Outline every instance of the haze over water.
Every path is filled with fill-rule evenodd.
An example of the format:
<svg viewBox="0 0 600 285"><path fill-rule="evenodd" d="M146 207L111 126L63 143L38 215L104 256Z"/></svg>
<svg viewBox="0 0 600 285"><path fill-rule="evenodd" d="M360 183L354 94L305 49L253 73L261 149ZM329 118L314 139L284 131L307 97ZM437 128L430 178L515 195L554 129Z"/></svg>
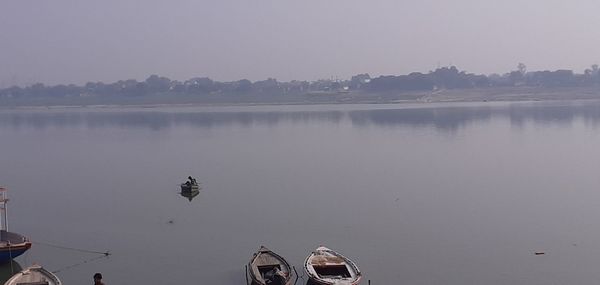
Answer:
<svg viewBox="0 0 600 285"><path fill-rule="evenodd" d="M61 270L58 274L65 284L89 283L94 272L103 272L107 284L244 284L244 266L261 244L285 256L300 271L305 257L321 243L353 259L372 284L593 284L600 276L600 229L599 225L600 102L503 103L436 105L385 105L188 108L142 108L0 111L0 183L9 189L9 228L33 239L34 247L18 261L23 267L37 261L51 270ZM70 268L74 264L96 256L52 248L35 242L112 252L112 256ZM179 195L178 185L190 174L203 184L201 193L190 201Z"/></svg>

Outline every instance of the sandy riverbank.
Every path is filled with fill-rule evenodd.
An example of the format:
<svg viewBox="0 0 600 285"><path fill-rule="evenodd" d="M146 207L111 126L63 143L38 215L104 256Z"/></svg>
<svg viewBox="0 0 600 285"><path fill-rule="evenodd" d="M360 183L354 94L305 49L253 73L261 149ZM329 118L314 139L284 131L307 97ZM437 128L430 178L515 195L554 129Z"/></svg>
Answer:
<svg viewBox="0 0 600 285"><path fill-rule="evenodd" d="M399 92L376 93L352 92L338 92L286 95L274 97L259 97L221 96L217 98L210 98L199 96L152 96L136 98L71 98L63 98L51 100L45 98L25 100L9 99L0 100L0 109L56 109L79 108L141 108L211 106L251 106L274 105L309 105L332 104L389 104L455 102L496 102L521 101L572 100L583 100L600 99L600 87L543 88L521 87L508 87L506 88L489 88L442 90L423 92Z"/></svg>

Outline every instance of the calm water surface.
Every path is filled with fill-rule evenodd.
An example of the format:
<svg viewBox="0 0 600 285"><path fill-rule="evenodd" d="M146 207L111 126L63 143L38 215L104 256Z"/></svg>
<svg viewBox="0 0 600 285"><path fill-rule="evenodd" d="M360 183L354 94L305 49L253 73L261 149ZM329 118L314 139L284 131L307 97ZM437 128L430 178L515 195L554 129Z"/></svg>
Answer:
<svg viewBox="0 0 600 285"><path fill-rule="evenodd" d="M267 245L300 269L304 258L318 245L325 245L353 258L372 284L527 284L595 284L600 278L600 174L600 102L556 102L552 103L523 103L430 105L280 106L265 107L36 110L0 110L0 184L10 189L10 229L28 236L34 241L34 247L17 261L24 267L36 262L58 272L66 285L91 283L93 272L103 272L107 284L244 284L244 265L260 245ZM178 184L191 174L202 183L202 192L191 200L179 195ZM97 255L54 248L43 243L110 252L113 256L83 263ZM535 251L544 251L547 255L535 256Z"/></svg>

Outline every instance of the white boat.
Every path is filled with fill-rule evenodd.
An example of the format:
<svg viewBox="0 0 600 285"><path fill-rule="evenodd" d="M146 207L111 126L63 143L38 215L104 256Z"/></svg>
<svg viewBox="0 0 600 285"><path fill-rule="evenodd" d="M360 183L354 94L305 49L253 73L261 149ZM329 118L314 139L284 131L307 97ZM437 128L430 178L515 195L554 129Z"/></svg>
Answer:
<svg viewBox="0 0 600 285"><path fill-rule="evenodd" d="M58 277L52 273L48 271L39 265L33 265L12 276L9 280L4 283L4 285L60 285L62 284Z"/></svg>
<svg viewBox="0 0 600 285"><path fill-rule="evenodd" d="M326 285L356 285L360 283L362 276L358 268L353 261L338 253L326 247L320 246L305 259L304 268L310 280L313 284Z"/></svg>

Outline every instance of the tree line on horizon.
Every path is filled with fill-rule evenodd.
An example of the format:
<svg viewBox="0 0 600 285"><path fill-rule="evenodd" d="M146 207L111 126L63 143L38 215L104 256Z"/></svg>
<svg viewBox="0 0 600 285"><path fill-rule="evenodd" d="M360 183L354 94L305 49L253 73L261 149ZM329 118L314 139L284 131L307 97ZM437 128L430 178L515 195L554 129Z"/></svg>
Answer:
<svg viewBox="0 0 600 285"><path fill-rule="evenodd" d="M59 98L70 97L119 96L136 97L152 95L176 95L180 94L195 96L244 95L271 95L275 96L291 94L311 94L349 92L379 93L389 92L432 91L450 89L492 88L497 87L536 87L543 88L600 86L600 75L599 66L595 64L581 74L577 74L570 70L540 71L528 72L524 63L519 63L516 70L504 74L480 75L460 71L455 66L438 68L428 73L415 72L405 75L389 75L372 78L366 73L353 76L350 80L332 80L324 79L310 82L293 80L288 82L280 82L273 78L252 82L246 79L228 82L214 81L207 77L191 78L183 82L156 75L150 75L145 81L129 80L122 80L108 84L101 82L89 82L82 86L72 84L48 86L38 83L25 87L14 86L9 88L0 89L0 98Z"/></svg>

